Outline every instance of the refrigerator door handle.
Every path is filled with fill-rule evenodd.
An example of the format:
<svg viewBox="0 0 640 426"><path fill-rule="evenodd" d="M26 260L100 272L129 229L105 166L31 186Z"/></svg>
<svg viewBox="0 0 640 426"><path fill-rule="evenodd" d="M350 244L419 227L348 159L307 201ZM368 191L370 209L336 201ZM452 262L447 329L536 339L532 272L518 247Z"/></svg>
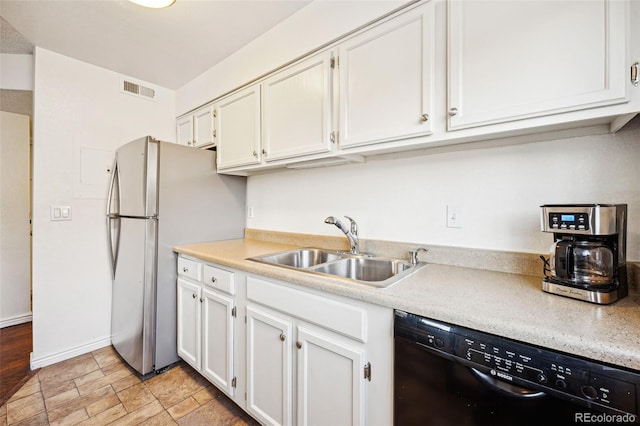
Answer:
<svg viewBox="0 0 640 426"><path fill-rule="evenodd" d="M120 233L120 219L118 213L111 211L114 192L114 188L118 197L116 204L117 208L119 208L119 188L118 169L117 162L114 162L114 165L109 187L107 202L107 230L108 250L112 275L112 279L115 279L115 274L119 249ZM116 231L115 238L115 248L114 246L112 236L112 230L114 227ZM116 226L112 226L114 222Z"/></svg>
<svg viewBox="0 0 640 426"><path fill-rule="evenodd" d="M108 218L111 214L111 205L114 186L114 182L116 174L117 167L117 163L114 162L114 166L112 168L112 172L110 180L107 198L107 201L106 212Z"/></svg>
<svg viewBox="0 0 640 426"><path fill-rule="evenodd" d="M111 267L112 279L115 279L119 250L120 236L120 223L121 219L118 217L110 214L107 218L107 234L109 253L110 263ZM112 230L115 230L115 238L112 238ZM113 245L115 240L115 246Z"/></svg>

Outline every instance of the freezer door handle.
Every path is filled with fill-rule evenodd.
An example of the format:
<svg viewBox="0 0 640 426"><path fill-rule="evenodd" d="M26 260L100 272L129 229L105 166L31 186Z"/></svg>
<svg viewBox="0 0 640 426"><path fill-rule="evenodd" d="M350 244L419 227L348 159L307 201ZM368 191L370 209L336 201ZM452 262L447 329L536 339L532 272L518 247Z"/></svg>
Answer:
<svg viewBox="0 0 640 426"><path fill-rule="evenodd" d="M112 168L112 172L108 191L107 200L106 212L107 216L118 215L119 211L119 190L118 186L117 179L119 172L118 167L117 160L114 160L114 165ZM114 200L114 189L116 192L117 199L116 203L111 204ZM116 211L111 211L115 207Z"/></svg>
<svg viewBox="0 0 640 426"><path fill-rule="evenodd" d="M108 251L112 275L112 279L115 279L115 274L119 249L120 233L120 219L117 212L112 212L112 203L115 189L116 199L115 208L119 209L119 190L118 169L117 162L115 162L110 182L107 201L107 231ZM115 247L113 238L115 236ZM115 235L113 234L115 230Z"/></svg>

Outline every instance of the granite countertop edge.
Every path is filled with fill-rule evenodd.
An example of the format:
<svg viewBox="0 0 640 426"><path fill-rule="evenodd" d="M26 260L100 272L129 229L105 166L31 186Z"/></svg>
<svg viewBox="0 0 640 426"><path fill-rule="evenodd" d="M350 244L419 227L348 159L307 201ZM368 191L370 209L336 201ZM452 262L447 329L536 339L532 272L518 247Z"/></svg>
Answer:
<svg viewBox="0 0 640 426"><path fill-rule="evenodd" d="M381 289L333 278L247 260L248 258L300 247L296 245L246 239L180 245L173 248L175 252L219 265L329 293L412 313L535 345L634 370L640 370L640 292L631 290L629 296L611 305L596 305L541 292L539 277L445 265L429 264L387 288Z"/></svg>

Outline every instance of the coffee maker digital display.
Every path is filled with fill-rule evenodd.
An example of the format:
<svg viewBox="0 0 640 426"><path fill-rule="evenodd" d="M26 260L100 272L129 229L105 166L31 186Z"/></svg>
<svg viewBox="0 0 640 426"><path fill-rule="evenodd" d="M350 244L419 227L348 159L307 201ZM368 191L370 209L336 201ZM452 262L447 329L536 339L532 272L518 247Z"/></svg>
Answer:
<svg viewBox="0 0 640 426"><path fill-rule="evenodd" d="M553 233L554 241L551 247L549 260L545 262L545 276L542 283L542 291L600 304L609 304L627 295L628 291L626 265L626 226L627 204L565 204L561 205L542 205L541 231Z"/></svg>

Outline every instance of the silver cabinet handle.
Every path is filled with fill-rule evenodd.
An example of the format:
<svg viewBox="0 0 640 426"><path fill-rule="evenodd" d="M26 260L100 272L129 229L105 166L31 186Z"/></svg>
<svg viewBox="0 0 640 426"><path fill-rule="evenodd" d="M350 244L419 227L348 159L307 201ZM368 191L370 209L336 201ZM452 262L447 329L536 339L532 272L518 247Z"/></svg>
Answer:
<svg viewBox="0 0 640 426"><path fill-rule="evenodd" d="M284 342L286 338L286 337L282 332L279 337L281 341L283 341Z"/></svg>
<svg viewBox="0 0 640 426"><path fill-rule="evenodd" d="M637 87L640 83L640 78L638 70L638 68L640 64L636 62L632 65L631 70L631 81L633 85Z"/></svg>
<svg viewBox="0 0 640 426"><path fill-rule="evenodd" d="M421 119L422 122L427 122L429 119L429 115L427 114L422 114Z"/></svg>
<svg viewBox="0 0 640 426"><path fill-rule="evenodd" d="M253 154L253 156L257 158L257 153L254 149Z"/></svg>
<svg viewBox="0 0 640 426"><path fill-rule="evenodd" d="M454 107L452 108L450 108L448 112L449 116L453 117L453 116L457 115L458 111L458 109Z"/></svg>

